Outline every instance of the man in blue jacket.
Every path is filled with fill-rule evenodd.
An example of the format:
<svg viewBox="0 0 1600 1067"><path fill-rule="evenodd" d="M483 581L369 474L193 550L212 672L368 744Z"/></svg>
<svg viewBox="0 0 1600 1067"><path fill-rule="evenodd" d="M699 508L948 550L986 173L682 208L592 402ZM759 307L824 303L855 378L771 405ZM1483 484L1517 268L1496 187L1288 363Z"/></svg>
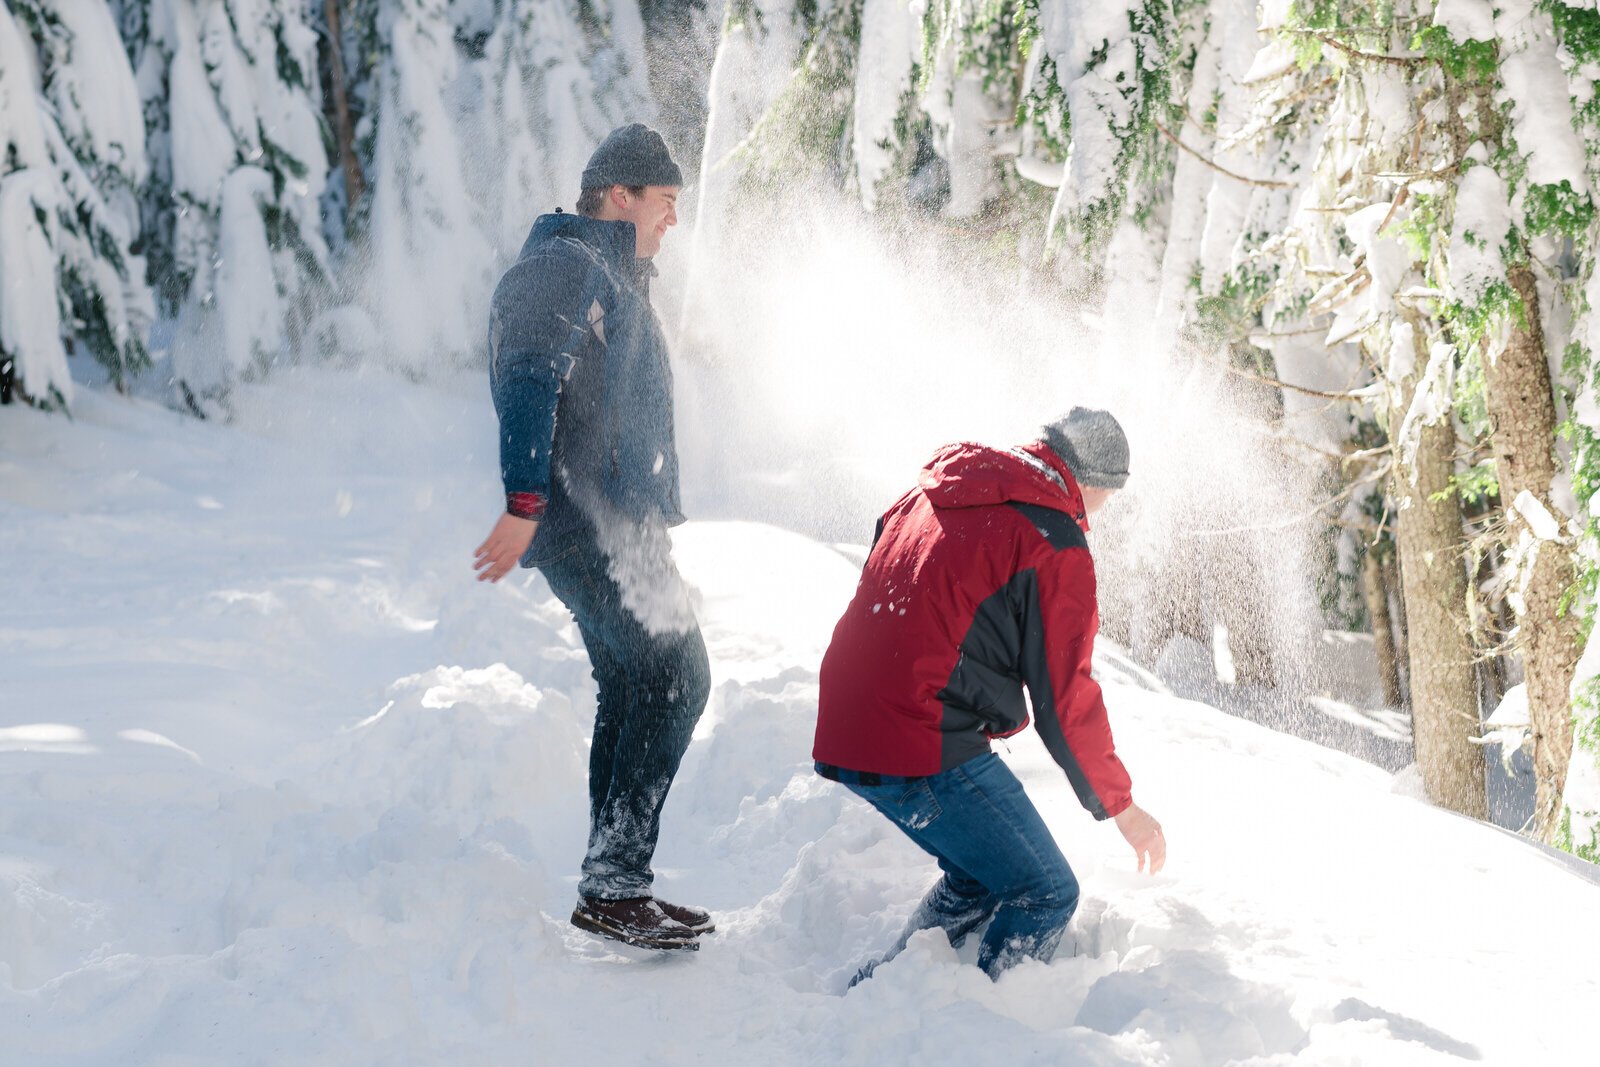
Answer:
<svg viewBox="0 0 1600 1067"><path fill-rule="evenodd" d="M573 925L627 943L654 948L695 948L697 936L714 928L708 912L653 898L651 866L663 803L710 691L707 653L684 586L672 559L668 528L681 522L671 380L665 337L648 299L653 257L673 224L682 175L658 133L638 123L614 130L595 152L583 174L577 214L559 212L538 217L517 261L501 278L492 300L489 339L491 385L499 423L505 510L474 557L479 580L498 581L518 563L538 568L575 617L593 666L599 694L590 759L591 819Z"/></svg>

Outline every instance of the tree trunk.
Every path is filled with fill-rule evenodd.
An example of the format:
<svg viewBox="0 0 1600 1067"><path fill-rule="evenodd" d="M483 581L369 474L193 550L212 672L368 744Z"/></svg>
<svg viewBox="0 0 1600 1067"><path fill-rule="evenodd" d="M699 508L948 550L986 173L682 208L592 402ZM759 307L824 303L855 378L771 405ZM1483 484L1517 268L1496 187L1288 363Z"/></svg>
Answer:
<svg viewBox="0 0 1600 1067"><path fill-rule="evenodd" d="M1408 634L1414 746L1426 793L1432 803L1481 820L1487 817L1485 774L1482 750L1470 740L1480 732L1478 693L1466 607L1467 578L1463 553L1463 533L1456 495L1449 491L1456 440L1453 425L1447 417L1422 427L1411 468L1401 463L1400 427L1427 361L1426 330L1416 322L1417 369L1402 385L1400 399L1391 409L1391 439L1395 441L1396 538L1399 551Z"/></svg>
<svg viewBox="0 0 1600 1067"><path fill-rule="evenodd" d="M1569 689L1579 654L1579 619L1560 604L1576 578L1570 547L1557 541L1540 541L1527 580L1517 638L1525 666L1537 792L1533 832L1547 842L1559 826L1563 791L1574 738ZM1524 317L1514 324L1507 347L1494 359L1485 361L1488 411L1501 493L1512 532L1520 534L1529 524L1512 504L1522 492L1530 493L1559 518L1565 518L1552 506L1551 489L1556 473L1554 446L1557 422L1541 324L1536 280L1529 264L1512 267L1507 275L1522 303Z"/></svg>
<svg viewBox="0 0 1600 1067"><path fill-rule="evenodd" d="M1368 546L1363 559L1363 581L1365 600L1373 634L1383 703L1386 707L1399 709L1402 705L1397 665L1395 639L1388 606L1388 594L1384 581L1384 569L1374 548Z"/></svg>
<svg viewBox="0 0 1600 1067"><path fill-rule="evenodd" d="M1405 611L1402 574L1397 550L1381 563L1395 651L1395 666L1398 677L1397 686L1401 702L1399 706L1410 708L1409 654L1408 629Z"/></svg>
<svg viewBox="0 0 1600 1067"><path fill-rule="evenodd" d="M346 196L346 218L353 216L355 207L365 194L366 186L364 175L354 148L354 126L350 115L346 74L343 64L340 0L325 0L324 6L328 32L331 93L334 110L334 128L345 182Z"/></svg>

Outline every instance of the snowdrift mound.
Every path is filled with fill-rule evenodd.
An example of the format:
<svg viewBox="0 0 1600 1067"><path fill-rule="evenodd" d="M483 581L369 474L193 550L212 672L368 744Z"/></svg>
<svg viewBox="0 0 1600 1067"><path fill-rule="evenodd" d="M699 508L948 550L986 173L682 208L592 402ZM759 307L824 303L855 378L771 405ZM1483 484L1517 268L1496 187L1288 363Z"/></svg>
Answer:
<svg viewBox="0 0 1600 1067"><path fill-rule="evenodd" d="M500 820L526 819L533 813L560 814L586 796L587 736L566 695L534 687L501 663L482 669L444 667L396 681L390 701L376 714L350 728L335 745L341 749L306 785L309 791L331 803L424 813L441 827L467 838Z"/></svg>

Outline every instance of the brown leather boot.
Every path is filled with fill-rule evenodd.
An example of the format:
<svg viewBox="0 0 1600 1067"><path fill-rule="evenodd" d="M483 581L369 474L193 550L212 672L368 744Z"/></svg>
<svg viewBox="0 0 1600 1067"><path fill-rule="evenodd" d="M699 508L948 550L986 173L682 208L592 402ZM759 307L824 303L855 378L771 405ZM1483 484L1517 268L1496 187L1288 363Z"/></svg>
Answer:
<svg viewBox="0 0 1600 1067"><path fill-rule="evenodd" d="M575 927L635 946L656 949L697 949L696 931L668 915L658 903L649 897L609 900L581 896L570 920Z"/></svg>
<svg viewBox="0 0 1600 1067"><path fill-rule="evenodd" d="M674 904L655 897L657 904L668 916L692 930L696 935L714 932L716 928L711 914L707 911L697 907Z"/></svg>

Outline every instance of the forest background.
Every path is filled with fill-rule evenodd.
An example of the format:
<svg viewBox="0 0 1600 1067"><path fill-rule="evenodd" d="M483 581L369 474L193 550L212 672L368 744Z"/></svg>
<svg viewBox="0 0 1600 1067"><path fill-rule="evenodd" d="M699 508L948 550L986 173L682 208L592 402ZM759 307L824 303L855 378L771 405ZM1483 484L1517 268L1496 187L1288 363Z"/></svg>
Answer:
<svg viewBox="0 0 1600 1067"><path fill-rule="evenodd" d="M954 303L1005 352L913 353L900 365L934 377L1078 373L1085 393L1149 413L1129 420L1138 455L1157 454L1132 507L1103 522L1106 628L1148 666L1172 668L1174 648L1200 649L1207 680L1282 706L1319 690L1314 651L1323 630L1370 633L1381 706L1408 711L1420 783L1433 802L1481 819L1490 816L1488 761L1521 753L1532 763L1530 836L1600 860L1600 643L1590 641L1600 574L1600 405L1594 393L1600 322L1594 191L1600 154L1600 14L1592 3L1540 0L1399 2L940 0L21 0L0 11L0 399L70 413L80 385L154 396L195 418L229 418L234 393L295 362L380 367L416 378L481 362L486 299L538 212L573 203L582 163L610 127L639 119L661 127L690 172L681 280L659 303L682 357L734 390L739 365L767 360L771 403L805 408L810 377L853 374L896 340L869 325L904 277ZM838 357L786 349L775 338L794 313L830 318ZM872 283L877 307L815 286L827 264Z"/></svg>

